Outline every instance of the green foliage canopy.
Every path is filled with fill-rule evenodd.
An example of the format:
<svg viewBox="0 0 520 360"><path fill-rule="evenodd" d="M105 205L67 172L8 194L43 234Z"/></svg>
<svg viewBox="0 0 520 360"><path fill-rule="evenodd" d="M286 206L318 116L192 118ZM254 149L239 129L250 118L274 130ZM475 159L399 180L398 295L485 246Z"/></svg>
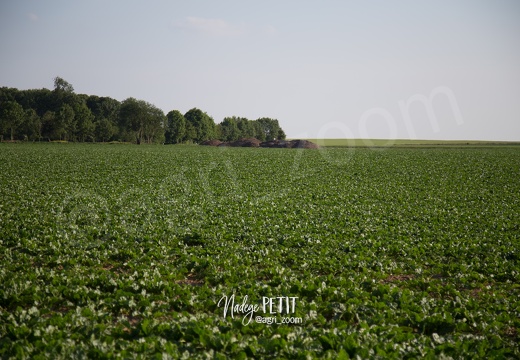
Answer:
<svg viewBox="0 0 520 360"><path fill-rule="evenodd" d="M214 120L206 113L199 109L193 108L187 112L184 116L187 122L190 123L195 131L195 138L193 139L197 142L202 142L210 139L215 138L216 133L215 124Z"/></svg>
<svg viewBox="0 0 520 360"><path fill-rule="evenodd" d="M14 132L19 126L22 122L24 118L24 111L21 105L14 101L7 101L1 110L0 115L0 119L1 123L0 128L5 129L9 129L10 133L10 139L13 140L14 138Z"/></svg>
<svg viewBox="0 0 520 360"><path fill-rule="evenodd" d="M186 120L184 116L177 110L171 110L167 115L167 123L165 136L166 140L166 143L171 144L175 144L183 142L183 141L186 136Z"/></svg>
<svg viewBox="0 0 520 360"><path fill-rule="evenodd" d="M191 143L198 143L211 139L218 139L226 141L255 137L262 141L285 138L285 134L279 125L278 120L267 118L255 120L234 116L225 118L220 124L216 125L214 119L205 112L197 108L193 108L183 115L179 110L172 110L165 116L162 110L148 102L130 97L121 102L113 98L94 95L76 94L72 85L61 77L55 77L54 82L54 89L36 89L22 90L4 87L0 88L0 139L40 141L40 140L53 141L96 142L117 141L137 143L166 143L170 144Z"/></svg>

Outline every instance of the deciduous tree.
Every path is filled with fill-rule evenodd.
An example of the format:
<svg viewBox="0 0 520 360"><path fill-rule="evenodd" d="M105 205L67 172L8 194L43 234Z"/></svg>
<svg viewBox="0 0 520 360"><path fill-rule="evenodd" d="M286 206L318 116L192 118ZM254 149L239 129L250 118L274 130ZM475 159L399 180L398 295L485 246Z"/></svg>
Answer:
<svg viewBox="0 0 520 360"><path fill-rule="evenodd" d="M184 116L177 110L171 110L167 115L167 123L165 135L166 143L172 144L176 144L181 143L184 139L186 135L186 120Z"/></svg>
<svg viewBox="0 0 520 360"><path fill-rule="evenodd" d="M54 136L62 140L75 140L76 126L75 113L72 107L67 104L63 104L60 109L55 119L56 124Z"/></svg>
<svg viewBox="0 0 520 360"><path fill-rule="evenodd" d="M119 114L119 124L125 130L133 134L135 141L139 144L146 142L149 143L161 141L164 137L165 117L162 111L153 105L142 100L138 100L134 98L128 98L122 102Z"/></svg>
<svg viewBox="0 0 520 360"><path fill-rule="evenodd" d="M42 135L42 123L40 118L34 109L31 108L26 110L23 123L21 127L21 132L23 136L30 140L37 140L41 139Z"/></svg>
<svg viewBox="0 0 520 360"><path fill-rule="evenodd" d="M94 121L94 117L92 113L85 103L81 102L82 103L76 103L74 109L76 124L76 137L79 141L83 142L87 140L93 141L94 137L94 132L95 128Z"/></svg>
<svg viewBox="0 0 520 360"><path fill-rule="evenodd" d="M108 119L104 118L102 118L95 123L95 130L96 141L100 141L105 142L109 140L117 133L117 129Z"/></svg>
<svg viewBox="0 0 520 360"><path fill-rule="evenodd" d="M260 118L255 121L259 124L259 129L265 136L265 141L271 141L277 139L285 139L285 134L280 128L278 120L269 118Z"/></svg>
<svg viewBox="0 0 520 360"><path fill-rule="evenodd" d="M1 107L0 116L0 129L10 131L10 139L14 140L15 131L22 123L24 119L25 114L22 106L15 101L9 101L2 103Z"/></svg>
<svg viewBox="0 0 520 360"><path fill-rule="evenodd" d="M191 139L198 143L211 139L215 138L216 131L215 130L215 123L213 119L206 113L197 108L193 108L187 112L184 116L187 122L191 124L195 131L195 138Z"/></svg>
<svg viewBox="0 0 520 360"><path fill-rule="evenodd" d="M237 122L235 117L226 117L224 119L220 125L221 135L220 133L221 139L221 140L226 141L233 141L237 140L242 136L241 132L238 127Z"/></svg>

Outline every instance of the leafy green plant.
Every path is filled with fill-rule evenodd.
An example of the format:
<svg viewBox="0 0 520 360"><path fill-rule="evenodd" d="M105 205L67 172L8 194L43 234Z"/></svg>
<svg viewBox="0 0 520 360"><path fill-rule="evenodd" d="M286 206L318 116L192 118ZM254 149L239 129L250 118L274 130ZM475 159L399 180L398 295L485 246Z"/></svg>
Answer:
<svg viewBox="0 0 520 360"><path fill-rule="evenodd" d="M514 147L445 149L393 148L382 151L367 149L332 149L322 150L146 146L118 146L30 144L0 144L0 357L5 358L81 358L85 357L198 358L316 358L437 358L443 355L458 358L519 358L520 273L518 252L520 237L520 175L517 161L520 149ZM249 302L261 306L263 297L297 297L294 315L304 320L298 324L243 324L242 316L224 317L218 300L234 293L239 303L247 296Z"/></svg>

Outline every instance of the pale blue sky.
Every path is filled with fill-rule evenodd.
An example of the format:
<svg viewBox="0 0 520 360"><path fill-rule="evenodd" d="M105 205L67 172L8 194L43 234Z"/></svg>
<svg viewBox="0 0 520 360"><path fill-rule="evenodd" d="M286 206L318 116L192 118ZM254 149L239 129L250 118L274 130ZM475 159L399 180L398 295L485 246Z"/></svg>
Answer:
<svg viewBox="0 0 520 360"><path fill-rule="evenodd" d="M520 0L355 1L230 1L129 1L11 0L0 3L0 85L22 89L52 87L54 76L60 76L73 84L76 92L111 97L121 100L131 96L150 102L167 112L174 109L184 112L197 106L219 122L226 116L242 116L252 119L264 116L278 119L289 137L329 137L520 140Z"/></svg>

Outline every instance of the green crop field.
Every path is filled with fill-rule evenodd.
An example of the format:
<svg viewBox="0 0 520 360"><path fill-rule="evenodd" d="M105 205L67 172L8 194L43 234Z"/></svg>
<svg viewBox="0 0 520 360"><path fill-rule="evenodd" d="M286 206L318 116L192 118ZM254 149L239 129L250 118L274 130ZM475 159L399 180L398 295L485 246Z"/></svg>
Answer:
<svg viewBox="0 0 520 360"><path fill-rule="evenodd" d="M348 148L309 150L164 146L55 144L0 144L0 357L24 359L117 358L299 358L361 359L444 358L520 358L520 147Z"/></svg>

